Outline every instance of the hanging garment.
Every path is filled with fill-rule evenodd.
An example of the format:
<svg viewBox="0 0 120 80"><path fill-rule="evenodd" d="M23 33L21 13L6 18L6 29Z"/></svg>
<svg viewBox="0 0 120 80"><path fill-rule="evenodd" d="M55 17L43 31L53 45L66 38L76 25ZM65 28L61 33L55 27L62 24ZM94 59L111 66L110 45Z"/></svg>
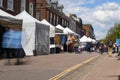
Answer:
<svg viewBox="0 0 120 80"><path fill-rule="evenodd" d="M55 35L55 42L56 44L60 44L60 35Z"/></svg>
<svg viewBox="0 0 120 80"><path fill-rule="evenodd" d="M60 39L61 42L59 43L64 44L66 43L66 39L64 35L62 35L61 34Z"/></svg>
<svg viewBox="0 0 120 80"><path fill-rule="evenodd" d="M74 40L74 38L75 40L74 35L70 35L70 40L72 44Z"/></svg>

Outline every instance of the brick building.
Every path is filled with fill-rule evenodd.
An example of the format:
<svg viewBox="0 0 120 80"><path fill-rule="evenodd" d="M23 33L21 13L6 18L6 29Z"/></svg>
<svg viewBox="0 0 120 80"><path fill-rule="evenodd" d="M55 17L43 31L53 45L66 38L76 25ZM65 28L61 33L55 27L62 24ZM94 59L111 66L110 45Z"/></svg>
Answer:
<svg viewBox="0 0 120 80"><path fill-rule="evenodd" d="M85 34L86 36L91 38L94 39L95 39L94 29L93 28L91 24L84 24L83 27L84 31L85 29Z"/></svg>
<svg viewBox="0 0 120 80"><path fill-rule="evenodd" d="M59 24L63 26L64 27L69 27L69 19L63 12L63 5L59 4L58 1L59 0L36 0L36 18L41 21L41 20L45 19L53 25L55 26Z"/></svg>
<svg viewBox="0 0 120 80"><path fill-rule="evenodd" d="M69 28L81 36L83 36L84 35L83 30L82 26L83 28L82 19L77 17L76 14L65 14L70 18L69 27Z"/></svg>
<svg viewBox="0 0 120 80"><path fill-rule="evenodd" d="M83 29L82 19L81 18L77 18L76 25L76 34L77 32L80 36L81 38L84 34Z"/></svg>
<svg viewBox="0 0 120 80"><path fill-rule="evenodd" d="M35 10L36 0L0 0L0 9L1 9L13 15L16 15L22 11L25 10L30 14L33 16L35 16Z"/></svg>
<svg viewBox="0 0 120 80"><path fill-rule="evenodd" d="M89 27L85 27L87 25L84 25L84 28L84 29L83 30L82 27L82 19L78 18L77 18L75 14L72 14L71 17L66 16L63 12L63 7L64 9L63 5L59 4L58 1L59 0L0 0L0 9L1 9L13 15L17 15L18 14L22 11L25 10L30 14L35 17L39 20L41 21L41 20L45 19L53 25L55 26L59 24L63 26L64 27L68 27L72 30L77 33L81 36L85 35L84 34L84 30L85 29L86 31L86 35L88 36L92 36L90 37L94 36L93 30L94 31L92 27L91 28ZM70 20L73 19L72 21ZM89 26L91 26L90 24ZM86 29L87 28L89 29Z"/></svg>

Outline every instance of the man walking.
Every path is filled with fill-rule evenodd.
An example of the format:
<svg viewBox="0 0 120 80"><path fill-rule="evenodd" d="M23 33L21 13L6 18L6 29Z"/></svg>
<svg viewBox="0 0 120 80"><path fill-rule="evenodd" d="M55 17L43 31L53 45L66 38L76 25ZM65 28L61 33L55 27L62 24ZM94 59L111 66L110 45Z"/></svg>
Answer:
<svg viewBox="0 0 120 80"><path fill-rule="evenodd" d="M109 42L108 54L111 58L112 55L112 51L113 43L111 39Z"/></svg>
<svg viewBox="0 0 120 80"><path fill-rule="evenodd" d="M78 48L80 44L79 43L79 37L77 37L74 41L74 50L75 54L78 54Z"/></svg>

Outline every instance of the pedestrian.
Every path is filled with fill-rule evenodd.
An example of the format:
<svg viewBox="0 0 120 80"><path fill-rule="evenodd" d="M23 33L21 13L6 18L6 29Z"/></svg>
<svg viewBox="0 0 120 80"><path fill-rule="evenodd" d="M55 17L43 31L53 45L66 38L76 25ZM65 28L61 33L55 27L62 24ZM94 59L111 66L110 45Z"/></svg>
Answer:
<svg viewBox="0 0 120 80"><path fill-rule="evenodd" d="M102 42L100 45L100 54L102 55L104 51L104 44Z"/></svg>
<svg viewBox="0 0 120 80"><path fill-rule="evenodd" d="M90 54L91 53L93 46L94 45L90 42L87 42L86 48L86 52L87 50Z"/></svg>
<svg viewBox="0 0 120 80"><path fill-rule="evenodd" d="M75 54L78 54L78 48L80 44L79 43L79 37L75 37L77 38L74 40L74 50Z"/></svg>
<svg viewBox="0 0 120 80"><path fill-rule="evenodd" d="M109 45L108 48L109 46L108 50L108 54L111 58L112 55L112 52L113 44L112 40L109 41Z"/></svg>
<svg viewBox="0 0 120 80"><path fill-rule="evenodd" d="M118 47L118 55L117 56L119 61L120 59L120 44Z"/></svg>
<svg viewBox="0 0 120 80"><path fill-rule="evenodd" d="M112 53L116 53L116 44L114 43L113 45L113 49Z"/></svg>

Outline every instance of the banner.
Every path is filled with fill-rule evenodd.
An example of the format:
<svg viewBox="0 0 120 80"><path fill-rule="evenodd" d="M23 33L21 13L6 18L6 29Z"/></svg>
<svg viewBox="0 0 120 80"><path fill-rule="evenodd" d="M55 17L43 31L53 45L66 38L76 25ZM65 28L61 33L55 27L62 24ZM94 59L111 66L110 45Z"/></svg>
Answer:
<svg viewBox="0 0 120 80"><path fill-rule="evenodd" d="M22 35L21 37L22 33L21 31L9 30L7 31L3 34L3 36L2 47L5 48L22 48L21 41L21 39Z"/></svg>

